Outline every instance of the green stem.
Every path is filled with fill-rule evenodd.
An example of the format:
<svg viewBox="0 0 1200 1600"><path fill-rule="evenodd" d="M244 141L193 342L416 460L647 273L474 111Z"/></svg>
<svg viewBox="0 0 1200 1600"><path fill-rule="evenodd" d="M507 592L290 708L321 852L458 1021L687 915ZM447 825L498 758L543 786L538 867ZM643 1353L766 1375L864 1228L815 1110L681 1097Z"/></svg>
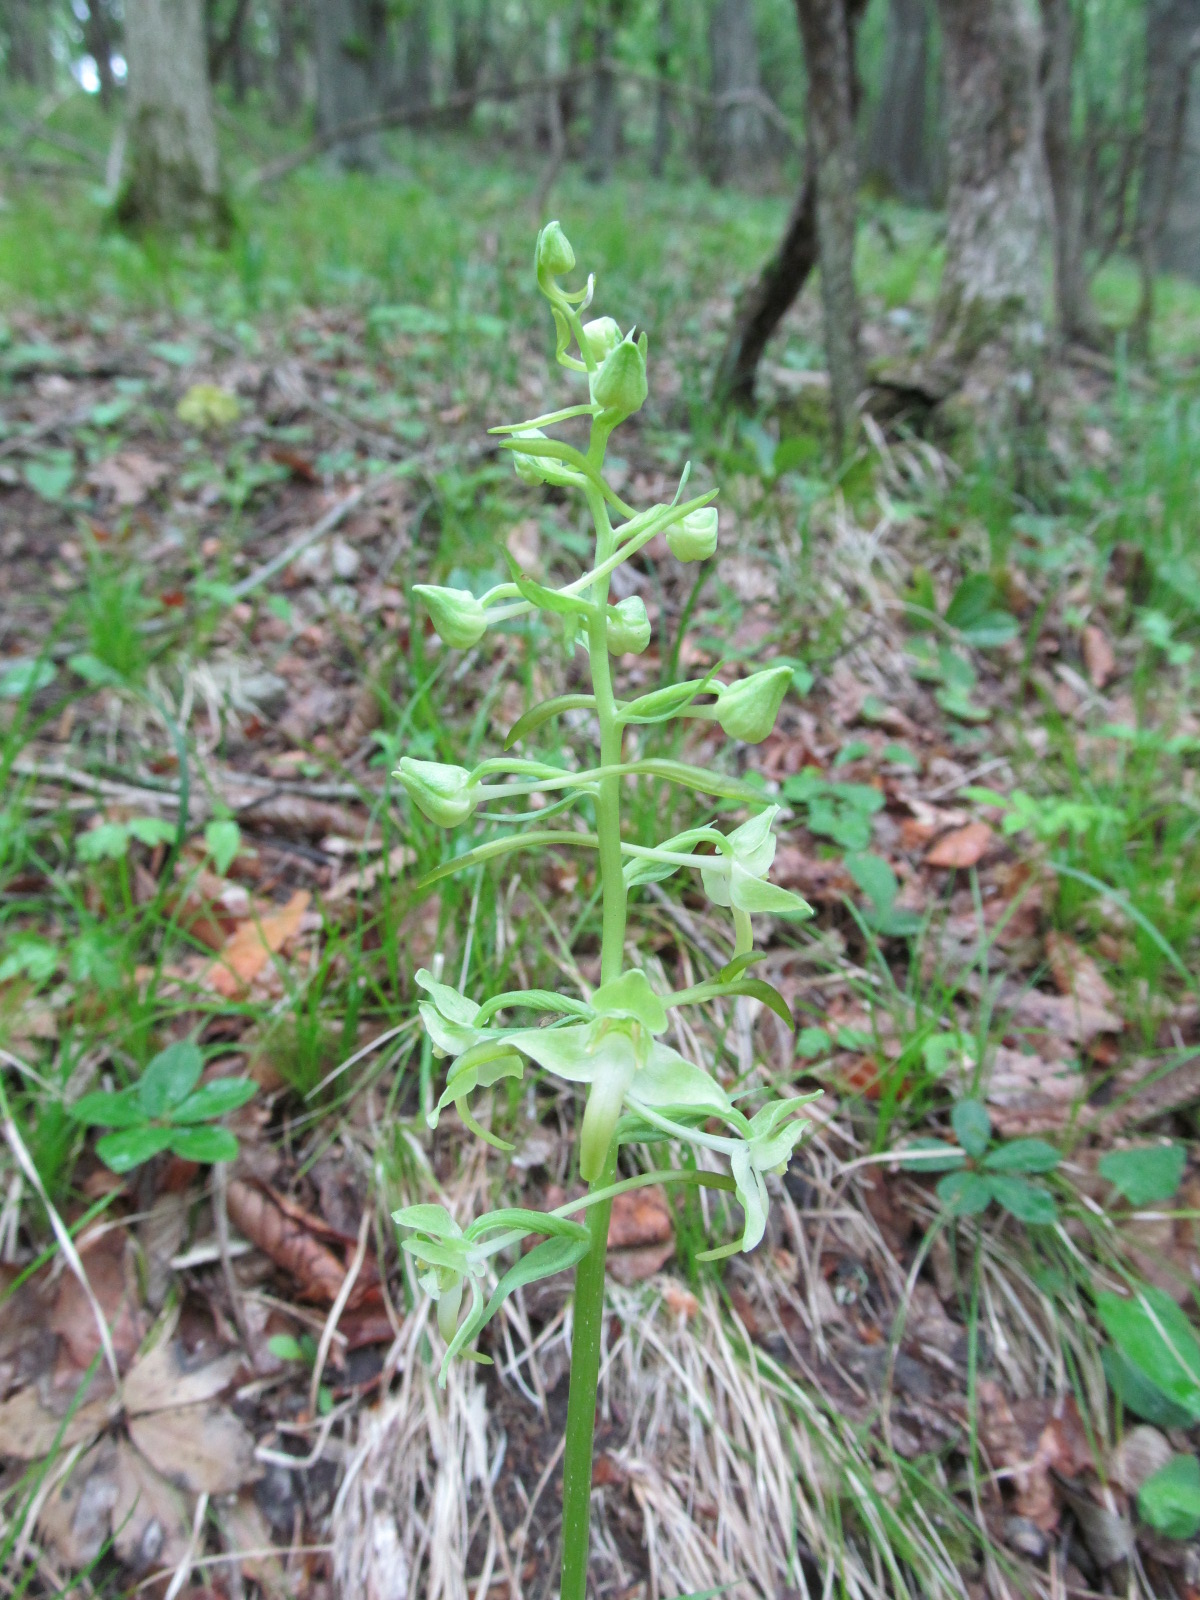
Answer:
<svg viewBox="0 0 1200 1600"><path fill-rule="evenodd" d="M592 1206L588 1212L589 1249L576 1268L571 1369L564 1457L562 1600L586 1600L589 1548L593 1442L603 1323L607 1243L612 1197ZM595 808L602 896L601 983L618 978L623 967L627 898L622 859L620 811L621 779L616 773L599 781ZM600 768L619 768L622 761L622 731L613 690L607 640L608 577L595 584L596 609L588 625L589 658L600 734ZM602 492L589 484L586 494L596 530L596 566L610 557L615 540ZM614 1138L602 1173L590 1187L593 1192L613 1186L616 1168L616 1142ZM599 469L606 434L594 423L588 458Z"/></svg>

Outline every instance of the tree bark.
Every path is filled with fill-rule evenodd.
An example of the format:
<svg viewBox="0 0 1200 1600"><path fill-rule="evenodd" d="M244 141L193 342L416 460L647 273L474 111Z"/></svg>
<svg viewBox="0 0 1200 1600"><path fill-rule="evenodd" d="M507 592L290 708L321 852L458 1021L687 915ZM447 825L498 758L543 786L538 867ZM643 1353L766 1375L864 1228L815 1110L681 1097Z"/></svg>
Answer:
<svg viewBox="0 0 1200 1600"><path fill-rule="evenodd" d="M667 83L671 58L672 32L671 0L659 0L657 21L655 66L660 82L655 99L655 116L650 159L650 169L653 177L658 178L662 176L670 150L671 134L671 116L670 93Z"/></svg>
<svg viewBox="0 0 1200 1600"><path fill-rule="evenodd" d="M717 371L713 395L719 403L746 409L753 408L758 369L767 343L802 290L817 261L817 174L810 116L809 140L804 178L777 250L739 299L736 316ZM858 29L868 0L844 0L844 21L847 54L851 65L851 91L856 107L859 89L854 63Z"/></svg>
<svg viewBox="0 0 1200 1600"><path fill-rule="evenodd" d="M601 183L608 181L615 165L620 139L620 114L617 78L608 65L613 43L613 28L611 18L606 14L594 27L594 53L596 65L593 71L589 136L585 172L590 182Z"/></svg>
<svg viewBox="0 0 1200 1600"><path fill-rule="evenodd" d="M1100 325L1092 302L1085 260L1084 195L1080 178L1081 160L1072 135L1072 81L1077 42L1077 25L1070 0L1041 0L1045 40L1042 78L1045 122L1044 141L1046 167L1053 199L1053 235L1055 306L1059 335L1063 340L1095 345L1100 339Z"/></svg>
<svg viewBox="0 0 1200 1600"><path fill-rule="evenodd" d="M6 63L8 76L11 81L29 84L41 88L50 85L53 75L53 60L50 49L48 13L42 8L42 0L5 0L3 12L8 44Z"/></svg>
<svg viewBox="0 0 1200 1600"><path fill-rule="evenodd" d="M841 458L852 435L863 380L859 312L854 276L854 259L858 180L854 116L856 98L853 41L845 0L796 0L808 76L807 114L816 184L817 255L820 269L826 355L831 391L830 419L835 452Z"/></svg>
<svg viewBox="0 0 1200 1600"><path fill-rule="evenodd" d="M125 228L227 234L232 217L221 179L200 0L125 0L125 48L128 66L129 117L125 181L115 207L116 218Z"/></svg>
<svg viewBox="0 0 1200 1600"><path fill-rule="evenodd" d="M89 0L87 19L84 25L85 44L96 65L101 105L107 110L111 108L114 90L112 63L113 44L111 19L103 0Z"/></svg>
<svg viewBox="0 0 1200 1600"><path fill-rule="evenodd" d="M1148 0L1146 15L1146 61L1143 165L1137 224L1138 253L1142 263L1143 303L1136 322L1148 332L1153 277L1161 267L1186 270L1190 254L1192 272L1197 270L1196 234L1200 217L1187 221L1188 205L1179 206L1178 179L1188 176L1190 151L1185 154L1189 103L1200 97L1200 87L1193 84L1196 36L1200 28L1200 0Z"/></svg>
<svg viewBox="0 0 1200 1600"><path fill-rule="evenodd" d="M758 47L755 31L752 0L718 0L710 16L709 40L712 65L712 90L717 102L713 125L712 174L718 185L745 179L760 167L766 150L766 129L761 109L735 96L761 90Z"/></svg>
<svg viewBox="0 0 1200 1600"><path fill-rule="evenodd" d="M402 23L403 71L399 89L399 104L416 109L431 105L433 97L433 67L430 6L429 0L408 0Z"/></svg>
<svg viewBox="0 0 1200 1600"><path fill-rule="evenodd" d="M303 26L299 13L302 0L276 0L275 13L276 46L273 77L273 117L277 122L284 123L295 119L302 107L304 96L304 78L299 57L299 45Z"/></svg>
<svg viewBox="0 0 1200 1600"><path fill-rule="evenodd" d="M343 126L382 111L387 65L387 12L384 0L311 0L317 72L317 132L326 137L335 136ZM376 170L381 158L378 134L357 134L333 146L338 163L346 170Z"/></svg>
<svg viewBox="0 0 1200 1600"><path fill-rule="evenodd" d="M888 16L880 98L871 129L868 159L868 175L881 181L892 192L911 203L929 203L932 181L927 134L927 93L929 42L931 17L930 0L891 0Z"/></svg>
<svg viewBox="0 0 1200 1600"><path fill-rule="evenodd" d="M1039 82L1040 40L1036 17L1023 0L938 0L946 78L949 181L945 261L934 315L926 373L934 398L944 398L963 383L969 370L986 351L996 355L1007 372L1008 394L1034 403L1043 337L1041 247L1045 217L1043 113Z"/></svg>

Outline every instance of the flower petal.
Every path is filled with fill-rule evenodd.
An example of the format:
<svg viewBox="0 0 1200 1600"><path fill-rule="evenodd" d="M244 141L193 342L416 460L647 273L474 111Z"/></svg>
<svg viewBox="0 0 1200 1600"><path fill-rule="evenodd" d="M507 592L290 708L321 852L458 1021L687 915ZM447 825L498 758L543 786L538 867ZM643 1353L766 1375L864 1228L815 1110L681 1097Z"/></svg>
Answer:
<svg viewBox="0 0 1200 1600"><path fill-rule="evenodd" d="M614 1032L599 1036L595 1022L558 1028L537 1028L518 1031L507 1036L507 1043L527 1055L543 1068L568 1081L585 1083L593 1081L597 1073L608 1065L635 1065L632 1041L626 1033Z"/></svg>
<svg viewBox="0 0 1200 1600"><path fill-rule="evenodd" d="M687 1060L672 1048L656 1041L649 1049L645 1063L635 1077L627 1097L632 1104L639 1102L656 1109L679 1107L710 1109L717 1115L723 1115L733 1108L727 1094L710 1074Z"/></svg>

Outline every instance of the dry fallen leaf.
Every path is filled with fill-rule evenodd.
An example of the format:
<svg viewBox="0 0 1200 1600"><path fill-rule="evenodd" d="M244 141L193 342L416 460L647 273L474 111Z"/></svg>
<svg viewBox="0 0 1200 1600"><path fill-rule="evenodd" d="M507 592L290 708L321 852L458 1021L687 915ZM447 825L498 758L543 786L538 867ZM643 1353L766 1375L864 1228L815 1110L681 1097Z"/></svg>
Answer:
<svg viewBox="0 0 1200 1600"><path fill-rule="evenodd" d="M192 1513L182 1494L163 1478L128 1441L119 1438L116 1442L115 1478L117 1491L111 1512L115 1550L120 1560L140 1574L160 1566L176 1567L187 1551Z"/></svg>
<svg viewBox="0 0 1200 1600"><path fill-rule="evenodd" d="M674 1226L664 1191L658 1186L622 1193L614 1200L607 1240L609 1270L619 1283L630 1284L648 1278L662 1267L674 1252Z"/></svg>
<svg viewBox="0 0 1200 1600"><path fill-rule="evenodd" d="M273 954L277 953L298 932L311 898L307 891L297 890L284 907L259 919L242 922L227 941L218 959L209 970L207 982L217 993L231 999L241 993L265 967Z"/></svg>
<svg viewBox="0 0 1200 1600"><path fill-rule="evenodd" d="M168 463L157 461L140 451L126 450L108 458L96 465L88 474L87 481L92 487L110 492L117 506L126 508L139 505L169 477L171 469Z"/></svg>
<svg viewBox="0 0 1200 1600"><path fill-rule="evenodd" d="M1117 1005L1113 992L1094 959L1084 953L1076 941L1060 931L1052 930L1045 935L1046 952L1052 975L1061 995L1074 997L1081 1005L1110 1010Z"/></svg>
<svg viewBox="0 0 1200 1600"><path fill-rule="evenodd" d="M985 822L975 821L944 835L928 851L925 858L928 865L941 868L967 869L978 864L989 848L994 838L993 829Z"/></svg>
<svg viewBox="0 0 1200 1600"><path fill-rule="evenodd" d="M124 1229L112 1229L79 1251L86 1277L108 1323L117 1357L122 1365L132 1357L147 1330L147 1319L142 1309L134 1244ZM100 1335L94 1310L77 1277L68 1271L62 1276L55 1306L50 1319L50 1328L61 1337L74 1364L86 1369L100 1348Z"/></svg>
<svg viewBox="0 0 1200 1600"><path fill-rule="evenodd" d="M1116 660L1112 645L1101 628L1094 624L1087 624L1082 633L1082 655L1089 679L1095 688L1103 689L1116 670Z"/></svg>
<svg viewBox="0 0 1200 1600"><path fill-rule="evenodd" d="M341 1261L297 1218L289 1215L276 1199L257 1186L235 1178L228 1183L227 1204L230 1220L238 1230L299 1283L302 1297L330 1304L337 1296L345 1277L345 1269Z"/></svg>
<svg viewBox="0 0 1200 1600"><path fill-rule="evenodd" d="M261 1474L254 1457L254 1439L228 1408L211 1402L204 1402L128 1418L129 1437L149 1462L170 1482L191 1493L229 1493Z"/></svg>

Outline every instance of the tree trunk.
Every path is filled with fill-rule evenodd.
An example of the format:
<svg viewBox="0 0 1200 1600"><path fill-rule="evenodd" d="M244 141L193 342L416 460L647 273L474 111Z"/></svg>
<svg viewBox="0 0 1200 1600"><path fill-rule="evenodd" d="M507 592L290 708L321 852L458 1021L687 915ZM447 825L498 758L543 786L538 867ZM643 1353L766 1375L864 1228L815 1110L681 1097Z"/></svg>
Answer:
<svg viewBox="0 0 1200 1600"><path fill-rule="evenodd" d="M53 77L53 61L50 48L48 11L43 10L42 0L5 0L3 11L8 43L6 64L8 79L41 88L49 86Z"/></svg>
<svg viewBox="0 0 1200 1600"><path fill-rule="evenodd" d="M112 62L113 45L111 19L103 0L89 0L87 20L84 25L84 35L86 47L96 66L101 104L106 111L111 108L114 89Z"/></svg>
<svg viewBox="0 0 1200 1600"><path fill-rule="evenodd" d="M1198 98L1191 82L1195 67L1197 34L1200 29L1200 0L1148 0L1146 19L1146 63L1143 166L1137 225L1137 242L1142 278L1141 301L1131 334L1134 345L1144 351L1148 348L1154 277L1162 267L1183 268L1190 253L1195 272L1198 252L1194 230L1189 252L1186 200L1181 206L1177 186L1192 164L1192 152L1185 153L1189 102ZM1192 231L1200 218L1192 217Z"/></svg>
<svg viewBox="0 0 1200 1600"><path fill-rule="evenodd" d="M594 52L596 67L593 75L589 138L585 172L588 180L598 183L606 182L612 175L620 141L620 113L617 78L608 65L613 44L613 30L611 19L606 16L594 28Z"/></svg>
<svg viewBox="0 0 1200 1600"><path fill-rule="evenodd" d="M1046 165L1053 201L1053 231L1055 306L1059 333L1062 340L1096 344L1100 337L1099 321L1091 301L1090 286L1085 264L1084 197L1080 176L1081 159L1072 136L1072 83L1078 31L1070 0L1042 0L1045 47L1043 66L1044 140Z"/></svg>
<svg viewBox="0 0 1200 1600"><path fill-rule="evenodd" d="M1200 281L1200 71L1193 63L1185 111L1182 118L1177 170L1170 190L1171 200L1159 247L1159 260L1163 268L1186 276L1194 281Z"/></svg>
<svg viewBox="0 0 1200 1600"><path fill-rule="evenodd" d="M383 0L311 0L317 70L317 128L322 135L334 135L342 126L383 110L383 94L387 64L387 11ZM360 135L341 142L335 147L335 158L345 170L376 170L381 157L378 135Z"/></svg>
<svg viewBox="0 0 1200 1600"><path fill-rule="evenodd" d="M433 67L430 6L428 0L409 0L402 23L403 69L399 92L399 103L407 108L418 109L430 106L433 98Z"/></svg>
<svg viewBox="0 0 1200 1600"><path fill-rule="evenodd" d="M888 16L881 90L869 140L868 175L882 181L890 191L910 202L924 204L931 198L932 178L927 135L927 107L928 51L931 17L930 0L891 0Z"/></svg>
<svg viewBox="0 0 1200 1600"><path fill-rule="evenodd" d="M719 365L713 395L719 403L750 410L754 403L758 367L766 344L802 290L817 261L817 179L813 144L810 136L804 179L777 250L739 299L737 313ZM851 67L851 91L857 106L858 82L854 65L857 34L868 0L845 0L844 17L847 53Z"/></svg>
<svg viewBox="0 0 1200 1600"><path fill-rule="evenodd" d="M274 60L273 120L283 123L296 119L304 98L304 78L299 57L299 44L302 27L299 11L301 0L275 0L276 48Z"/></svg>
<svg viewBox="0 0 1200 1600"><path fill-rule="evenodd" d="M200 0L124 0L125 49L128 66L129 116L125 181L114 210L118 221L130 230L153 229L227 234L231 219L220 172Z"/></svg>
<svg viewBox="0 0 1200 1600"><path fill-rule="evenodd" d="M655 67L660 81L656 94L655 115L650 161L652 177L661 178L670 151L671 131L671 116L670 93L667 84L671 58L672 32L671 0L659 0L657 23Z"/></svg>
<svg viewBox="0 0 1200 1600"><path fill-rule="evenodd" d="M752 0L718 0L710 16L709 36L712 65L712 89L716 100L711 174L718 184L745 179L761 167L766 147L765 125L761 109L747 98L762 89Z"/></svg>
<svg viewBox="0 0 1200 1600"><path fill-rule="evenodd" d="M852 436L857 406L864 385L858 305L854 276L854 258L858 183L854 115L856 101L853 42L844 0L796 0L808 78L807 114L816 182L817 254L820 268L826 354L831 390L831 426L835 453L841 458Z"/></svg>
<svg viewBox="0 0 1200 1600"><path fill-rule="evenodd" d="M945 262L934 315L926 373L933 399L944 398L963 383L969 370L985 353L999 358L1011 400L1023 411L1034 408L1044 331L1042 310L1043 286L1040 251L1045 217L1043 113L1039 84L1040 40L1036 17L1023 0L939 0L946 81L949 182ZM1005 426L1012 409L992 405L992 418ZM995 380L986 385L989 402L996 400Z"/></svg>

